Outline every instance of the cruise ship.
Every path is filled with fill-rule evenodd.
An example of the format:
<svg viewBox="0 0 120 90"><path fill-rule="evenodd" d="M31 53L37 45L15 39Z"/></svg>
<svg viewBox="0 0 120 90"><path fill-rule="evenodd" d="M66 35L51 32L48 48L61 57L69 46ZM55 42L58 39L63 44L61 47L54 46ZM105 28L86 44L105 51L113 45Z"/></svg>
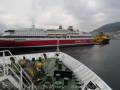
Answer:
<svg viewBox="0 0 120 90"><path fill-rule="evenodd" d="M73 45L94 45L95 43L95 41L91 34L80 32L78 31L80 30L75 30L74 31L73 26L69 26L68 29L63 29L60 25L58 29L39 29L35 28L34 24L32 27L33 28L27 28L19 30L7 30L3 33L0 36L0 47L16 48L17 47L46 47L55 46L59 44L60 46Z"/></svg>

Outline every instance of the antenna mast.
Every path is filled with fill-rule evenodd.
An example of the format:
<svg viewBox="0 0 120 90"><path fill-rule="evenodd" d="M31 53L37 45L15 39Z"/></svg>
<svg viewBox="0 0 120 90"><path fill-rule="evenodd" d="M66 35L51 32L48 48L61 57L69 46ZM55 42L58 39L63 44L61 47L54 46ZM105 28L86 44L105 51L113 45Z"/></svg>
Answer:
<svg viewBox="0 0 120 90"><path fill-rule="evenodd" d="M57 38L57 52L60 52L59 45L59 40Z"/></svg>
<svg viewBox="0 0 120 90"><path fill-rule="evenodd" d="M36 15L36 5L35 7L36 3L35 0L32 0L31 4L32 10L31 16L32 14L31 18L32 24L31 22L32 26L32 29L35 30L35 25L36 17L35 19Z"/></svg>

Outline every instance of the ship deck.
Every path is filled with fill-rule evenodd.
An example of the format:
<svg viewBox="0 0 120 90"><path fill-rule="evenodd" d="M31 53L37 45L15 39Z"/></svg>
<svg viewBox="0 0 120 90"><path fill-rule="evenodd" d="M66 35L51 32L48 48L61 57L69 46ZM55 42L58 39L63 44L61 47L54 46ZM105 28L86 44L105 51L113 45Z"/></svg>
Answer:
<svg viewBox="0 0 120 90"><path fill-rule="evenodd" d="M92 71L90 69L80 62L72 57L62 52L48 52L50 53L45 53L47 57L46 61L45 59L45 63L44 70L45 72L43 76L41 76L41 81L37 83L37 89L31 89L34 90L44 90L43 88L47 85L51 88L53 88L49 90L89 90L89 87L91 85L91 81L93 85L94 83L93 87L96 87L96 89L90 89L91 90L112 90L105 82ZM18 63L20 59L24 56L29 60L33 60L32 59L34 56L36 60L40 57L44 58L44 53L40 53L36 54L32 54L16 55L12 57L16 57L16 61L14 62ZM0 59L0 63L1 65L5 63L10 64L10 57L8 56L4 57L1 57ZM52 80L51 83L45 82L47 81L46 77L49 76L51 76ZM57 89L53 89L57 84L58 88ZM56 56L56 53L60 55L58 56ZM65 82L68 83L66 86ZM72 79L71 76L68 75L72 75ZM67 80L68 82L64 81ZM68 71L67 73L65 72ZM62 65L62 69L61 67ZM64 75L63 73L64 71ZM31 83L30 85L32 85ZM19 90L21 90L20 88ZM27 90L29 90L28 88ZM56 71L58 72L55 72ZM90 82L90 85L89 84Z"/></svg>
<svg viewBox="0 0 120 90"><path fill-rule="evenodd" d="M58 69L55 62L57 60L54 58L48 58L46 63L47 67L46 66L47 75L48 73L51 77L52 75L53 81L52 87L53 86L54 88L56 79L54 76L54 71ZM74 78L70 79L69 78L68 85L64 85L64 78L60 78L60 80L59 80L62 84L62 90L79 90L79 87L77 85L77 83L76 83ZM37 86L39 89L37 90L44 90L42 87L44 84L39 83ZM63 64L62 66L62 71L65 71L65 67L66 68ZM44 78L45 80L45 75ZM54 89L53 88L53 90L54 90Z"/></svg>

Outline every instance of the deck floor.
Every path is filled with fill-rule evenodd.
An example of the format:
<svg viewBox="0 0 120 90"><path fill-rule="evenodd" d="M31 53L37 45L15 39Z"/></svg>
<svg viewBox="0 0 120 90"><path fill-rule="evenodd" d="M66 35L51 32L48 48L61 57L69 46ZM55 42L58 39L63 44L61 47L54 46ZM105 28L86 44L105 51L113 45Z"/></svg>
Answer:
<svg viewBox="0 0 120 90"><path fill-rule="evenodd" d="M58 69L57 68L55 61L57 60L54 58L49 58L46 62L45 66L45 70L51 77L52 75L53 80L53 82L52 86L54 87L55 86L55 82L56 80L54 76L53 75L54 75L54 71ZM77 87L76 83L74 79L69 79L68 84L69 85L63 85L61 90L79 90L78 85ZM44 84L38 84L38 90L45 90L42 88ZM64 79L62 78L60 78L61 83L64 84ZM62 66L62 70L65 70L66 67L63 65ZM53 88L52 90L54 90Z"/></svg>

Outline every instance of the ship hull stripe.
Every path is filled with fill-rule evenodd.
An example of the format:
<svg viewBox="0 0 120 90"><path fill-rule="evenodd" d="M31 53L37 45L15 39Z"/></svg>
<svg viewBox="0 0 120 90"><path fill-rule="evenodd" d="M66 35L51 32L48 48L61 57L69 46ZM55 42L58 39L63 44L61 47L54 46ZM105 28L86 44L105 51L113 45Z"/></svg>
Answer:
<svg viewBox="0 0 120 90"><path fill-rule="evenodd" d="M46 46L53 46L57 45L58 41L57 43L57 40L40 40L34 41L36 40L32 41L28 40L30 41L22 41L8 40L0 40L0 47L28 47L26 46L31 47L35 46L33 47L41 46L39 47L43 46L41 47ZM84 45L95 44L95 42L91 39L88 40L88 39L84 40L59 40L59 45L73 45L76 44L74 45L79 44L83 45L84 43Z"/></svg>

